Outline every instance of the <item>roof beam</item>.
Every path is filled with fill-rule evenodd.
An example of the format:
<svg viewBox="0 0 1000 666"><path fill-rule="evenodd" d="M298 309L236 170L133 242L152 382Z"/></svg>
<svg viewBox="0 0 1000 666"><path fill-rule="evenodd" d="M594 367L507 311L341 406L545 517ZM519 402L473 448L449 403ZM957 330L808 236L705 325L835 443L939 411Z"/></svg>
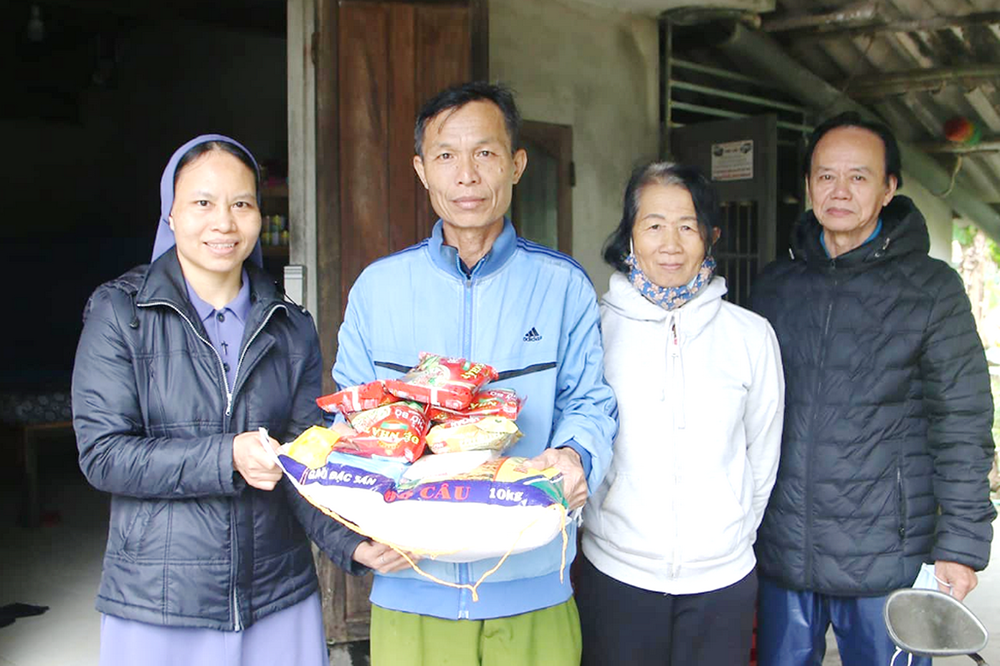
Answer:
<svg viewBox="0 0 1000 666"><path fill-rule="evenodd" d="M971 90L987 83L995 83L1000 77L1000 64L972 64L953 67L917 69L911 70L860 75L849 80L848 92L853 98L874 99L920 91L937 91L948 85L957 85ZM848 82L843 81L834 85L843 89Z"/></svg>
<svg viewBox="0 0 1000 666"><path fill-rule="evenodd" d="M850 25L860 19L833 21L838 15L851 16L863 16L857 9L853 15L845 10L815 17L821 21L810 24L807 20L798 26L789 19L777 19L763 22L762 28L765 32L776 33L783 32L796 39L808 37L823 39L876 35L882 33L901 33L926 32L980 25L1000 24L1000 11L979 12L955 16L938 16L930 18L908 20L886 21L873 17L867 25Z"/></svg>
<svg viewBox="0 0 1000 666"><path fill-rule="evenodd" d="M965 154L988 153L1000 152L1000 137L994 137L979 142L973 145L951 142L932 142L917 144L917 147L927 153L944 154Z"/></svg>
<svg viewBox="0 0 1000 666"><path fill-rule="evenodd" d="M877 17L877 5L873 2L861 2L846 6L835 11L821 14L801 14L774 18L768 17L762 21L761 29L768 33L791 32L825 32L833 30L843 30L845 25L860 24L870 25Z"/></svg>
<svg viewBox="0 0 1000 666"><path fill-rule="evenodd" d="M872 111L858 103L790 57L778 43L768 34L736 24L731 35L719 47L733 60L766 75L789 94L825 117L847 110L855 110L871 120L880 120ZM929 155L915 146L904 141L899 141L904 169L931 192L936 194L958 213L968 218L995 240L1000 241L1000 213L986 202L959 172L954 184L949 173Z"/></svg>

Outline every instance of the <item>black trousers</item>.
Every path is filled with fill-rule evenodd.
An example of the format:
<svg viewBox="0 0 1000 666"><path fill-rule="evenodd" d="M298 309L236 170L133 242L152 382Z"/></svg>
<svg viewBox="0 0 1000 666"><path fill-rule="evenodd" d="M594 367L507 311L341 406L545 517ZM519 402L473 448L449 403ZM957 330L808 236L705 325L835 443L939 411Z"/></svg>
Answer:
<svg viewBox="0 0 1000 666"><path fill-rule="evenodd" d="M575 593L580 615L583 643L582 666L645 665L674 666L744 666L749 664L758 581L755 570L733 585L706 593L686 595L667 595L630 586L602 573L581 555L578 588Z"/></svg>

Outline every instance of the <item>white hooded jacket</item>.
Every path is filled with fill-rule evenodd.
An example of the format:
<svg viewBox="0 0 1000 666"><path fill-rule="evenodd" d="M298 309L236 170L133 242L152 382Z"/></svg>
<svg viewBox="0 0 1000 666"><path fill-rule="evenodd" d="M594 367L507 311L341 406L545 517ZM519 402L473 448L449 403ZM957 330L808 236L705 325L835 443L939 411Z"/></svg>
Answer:
<svg viewBox="0 0 1000 666"><path fill-rule="evenodd" d="M716 590L742 580L755 566L753 545L777 472L784 407L784 383L777 339L766 319L723 300L726 290L725 279L716 276L693 300L670 312L646 300L622 274L615 273L601 304L606 379L618 397L620 425L609 474L584 508L583 553L601 572L632 586L669 594L692 594Z"/></svg>

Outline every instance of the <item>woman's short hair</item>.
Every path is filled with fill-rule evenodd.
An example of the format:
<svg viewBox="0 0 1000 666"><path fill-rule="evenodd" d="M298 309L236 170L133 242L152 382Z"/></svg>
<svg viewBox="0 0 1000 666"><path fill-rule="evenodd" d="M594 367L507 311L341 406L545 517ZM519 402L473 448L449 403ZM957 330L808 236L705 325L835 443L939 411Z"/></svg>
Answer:
<svg viewBox="0 0 1000 666"><path fill-rule="evenodd" d="M620 272L628 273L629 269L625 262L630 253L632 234L639 208L639 202L642 191L648 185L678 186L684 189L691 195L698 222L699 232L705 245L707 255L711 254L714 227L718 226L718 205L717 196L711 184L697 168L670 162L652 162L638 166L632 173L624 193L622 217L618 226L605 242L603 250L604 261Z"/></svg>
<svg viewBox="0 0 1000 666"><path fill-rule="evenodd" d="M191 147L180 159L174 172L174 185L175 189L180 174L185 167L206 153L217 150L230 154L240 160L250 171L254 176L255 190L259 204L260 198L260 176L253 158L238 146L225 141L207 141Z"/></svg>

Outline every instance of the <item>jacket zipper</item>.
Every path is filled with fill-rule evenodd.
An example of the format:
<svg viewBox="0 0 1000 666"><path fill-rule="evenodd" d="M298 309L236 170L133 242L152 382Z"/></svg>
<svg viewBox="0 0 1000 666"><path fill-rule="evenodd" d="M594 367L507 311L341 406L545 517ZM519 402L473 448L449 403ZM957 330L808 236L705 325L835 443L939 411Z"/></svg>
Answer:
<svg viewBox="0 0 1000 666"><path fill-rule="evenodd" d="M673 537L671 541L671 554L670 577L675 579L679 574L679 522L676 502L678 481L678 430L677 415L678 407L677 402L684 391L683 385L678 387L677 382L670 381L675 388L674 394L670 396L672 418L671 423L674 435L671 450L672 461L671 490L670 496L673 509ZM669 321L669 344L670 371L667 376L673 380L678 368L680 357L679 339L677 331L677 319L676 314L671 313Z"/></svg>
<svg viewBox="0 0 1000 666"><path fill-rule="evenodd" d="M177 307L167 301L158 301L135 305L142 307L165 306L176 312L189 326L197 338L211 349L219 362L226 398L226 427L229 428L229 419L232 413L234 390L230 390L226 376L225 365L220 355L213 345L201 335L188 317ZM232 600L232 611L234 619L234 630L242 631L239 609L236 580L238 576L238 543L235 513L231 511L231 546L233 566L231 576ZM278 309L286 309L283 304L275 304L267 313L261 323L255 330L241 353L234 376L234 389L239 376L239 371L248 349Z"/></svg>
<svg viewBox="0 0 1000 666"><path fill-rule="evenodd" d="M472 359L472 325L473 319L472 315L473 303L473 280L471 276L464 279L464 299L463 320L462 324L463 332L462 346L463 358ZM459 598L458 619L469 619L468 600L469 593L467 589L461 589ZM459 583L465 585L471 580L471 563L460 563L458 567Z"/></svg>
<svg viewBox="0 0 1000 666"><path fill-rule="evenodd" d="M808 587L812 585L812 522L813 513L812 490L812 479L816 446L810 446L806 465L805 498L806 519L805 524L805 550L804 554L805 562L804 572L805 576L805 585ZM832 314L834 300L832 297L828 304L821 339L821 352L817 376L821 377L825 363L827 343ZM810 430L811 434L815 426L818 409L818 405L814 404ZM821 387L817 387L817 396L821 394ZM834 286L837 287L837 281L834 277ZM836 268L835 262L831 265Z"/></svg>
<svg viewBox="0 0 1000 666"><path fill-rule="evenodd" d="M231 576L232 602L232 610L234 621L234 631L242 631L237 593L237 584L239 561L239 550L237 546L237 526L236 522L235 511L231 511L230 516L232 539L232 558L233 564Z"/></svg>
<svg viewBox="0 0 1000 666"><path fill-rule="evenodd" d="M902 460L901 457L896 472L897 490L899 498L898 500L899 522L898 532L901 540L905 540L906 530L906 514L904 490L902 476Z"/></svg>
<svg viewBox="0 0 1000 666"><path fill-rule="evenodd" d="M281 304L276 304L268 311L260 325L257 327L241 353L234 376L234 389L239 376L239 372L248 350L256 338L261 332L275 312L279 309L283 309L287 310L285 306ZM235 392L229 392L226 412L226 416L230 417L232 413L232 400ZM219 359L221 363L221 357Z"/></svg>

